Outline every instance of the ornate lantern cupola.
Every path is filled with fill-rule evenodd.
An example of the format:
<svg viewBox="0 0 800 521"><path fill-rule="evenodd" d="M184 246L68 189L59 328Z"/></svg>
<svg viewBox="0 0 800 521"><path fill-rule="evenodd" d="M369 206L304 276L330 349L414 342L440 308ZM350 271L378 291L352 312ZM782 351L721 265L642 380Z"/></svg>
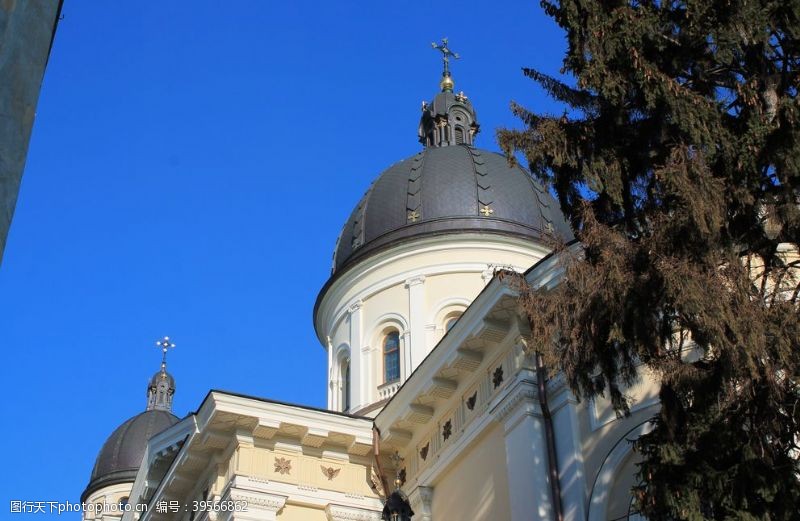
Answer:
<svg viewBox="0 0 800 521"><path fill-rule="evenodd" d="M400 463L404 460L397 452L390 458L393 460L396 470L396 477L394 481L395 489L387 498L384 504L381 521L411 521L414 513L409 504L407 496L402 492L401 487L405 482L405 468L401 468Z"/></svg>
<svg viewBox="0 0 800 521"><path fill-rule="evenodd" d="M175 392L175 383L174 379L166 370L166 357L168 349L175 347L175 344L170 341L168 336L155 343L162 349L162 361L160 370L152 376L148 385L147 394L147 410L161 410L171 412L172 406L173 396Z"/></svg>
<svg viewBox="0 0 800 521"><path fill-rule="evenodd" d="M439 147L457 145L473 145L474 137L479 131L476 113L466 95L462 92L454 94L454 84L449 67L450 58L458 59L459 55L449 49L447 38L443 38L441 44L432 43L433 48L442 53L443 65L442 79L440 83L441 92L437 94L431 103L422 102L422 115L419 126L418 133L420 142L426 147Z"/></svg>

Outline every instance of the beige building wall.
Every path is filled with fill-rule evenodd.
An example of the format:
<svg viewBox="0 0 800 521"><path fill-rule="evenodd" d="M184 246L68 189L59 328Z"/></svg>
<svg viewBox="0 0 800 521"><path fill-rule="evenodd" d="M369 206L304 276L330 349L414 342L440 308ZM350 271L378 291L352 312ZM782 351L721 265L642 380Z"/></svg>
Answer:
<svg viewBox="0 0 800 521"><path fill-rule="evenodd" d="M285 483L364 496L375 496L369 486L369 458L349 455L345 452L333 452L322 449L314 450L302 450L301 447L291 448L283 444L278 443L265 446L239 446L234 454L235 474L278 483ZM331 469L327 475L323 469Z"/></svg>
<svg viewBox="0 0 800 521"><path fill-rule="evenodd" d="M453 520L461 519L475 521L493 521L510 519L508 491L509 487L507 475L503 434L501 426L495 426L465 454L461 454L449 470L435 483L432 504L432 519Z"/></svg>

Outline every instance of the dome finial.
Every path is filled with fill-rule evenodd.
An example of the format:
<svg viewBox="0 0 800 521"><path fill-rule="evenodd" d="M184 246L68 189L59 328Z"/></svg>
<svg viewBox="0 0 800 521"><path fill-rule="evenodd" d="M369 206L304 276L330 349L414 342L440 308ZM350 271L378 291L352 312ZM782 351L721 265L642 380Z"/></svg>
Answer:
<svg viewBox="0 0 800 521"><path fill-rule="evenodd" d="M442 92L452 92L454 87L454 82L451 76L449 68L449 58L460 59L459 55L451 50L448 46L448 38L442 38L440 45L434 42L432 44L433 49L440 51L442 53L443 67L442 79L440 85Z"/></svg>
<svg viewBox="0 0 800 521"><path fill-rule="evenodd" d="M166 372L166 361L167 353L168 349L174 348L177 346L171 342L168 336L164 336L163 339L157 341L156 345L160 347L162 351L162 359L161 368L162 372Z"/></svg>
<svg viewBox="0 0 800 521"><path fill-rule="evenodd" d="M454 145L462 145L473 146L475 136L479 130L476 113L471 103L462 91L454 95L454 82L451 76L449 66L450 58L459 59L459 55L450 49L448 39L443 37L440 44L432 43L433 48L441 53L443 62L443 72L440 84L441 92L437 93L431 103L423 102L422 107L422 114L418 128L418 139L426 147L440 147Z"/></svg>
<svg viewBox="0 0 800 521"><path fill-rule="evenodd" d="M169 337L165 336L155 344L162 350L162 360L160 370L150 379L147 392L148 399L147 410L157 409L162 410L171 411L172 401L172 397L175 391L175 385L173 377L166 370L166 361L167 351L175 347L174 343L170 341Z"/></svg>

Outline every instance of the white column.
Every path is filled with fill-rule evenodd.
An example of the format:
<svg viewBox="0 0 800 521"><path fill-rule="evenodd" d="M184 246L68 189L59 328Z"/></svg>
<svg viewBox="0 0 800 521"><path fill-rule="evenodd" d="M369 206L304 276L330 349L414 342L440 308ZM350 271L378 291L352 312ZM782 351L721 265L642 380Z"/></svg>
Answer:
<svg viewBox="0 0 800 521"><path fill-rule="evenodd" d="M410 330L401 331L400 338L400 345L401 355L400 357L402 370L401 377L403 381L410 375L412 371L410 350L411 348L411 334Z"/></svg>
<svg viewBox="0 0 800 521"><path fill-rule="evenodd" d="M336 391L336 374L335 361L333 355L333 348L331 338L327 335L326 342L328 365L328 410L340 410L337 401L338 397Z"/></svg>
<svg viewBox="0 0 800 521"><path fill-rule="evenodd" d="M362 307L363 303L360 300L349 307L350 329L351 378L351 410L356 410L366 403L366 390L368 366L365 362L365 358L362 352Z"/></svg>
<svg viewBox="0 0 800 521"><path fill-rule="evenodd" d="M425 297L424 276L418 276L406 280L405 284L408 289L409 297L409 327L411 334L410 348L407 352L411 355L408 363L409 369L405 375L405 379L410 375L411 371L419 365L426 355L425 342Z"/></svg>
<svg viewBox="0 0 800 521"><path fill-rule="evenodd" d="M427 324L425 327L425 346L426 352L430 352L436 344L437 336L437 324L433 323L434 324Z"/></svg>
<svg viewBox="0 0 800 521"><path fill-rule="evenodd" d="M554 517L544 427L544 421L538 406L535 381L522 380L517 382L495 408L497 418L504 427L506 464L508 478L511 521L554 521Z"/></svg>
<svg viewBox="0 0 800 521"><path fill-rule="evenodd" d="M548 388L549 407L552 415L556 450L559 472L559 478L562 500L564 521L582 521L586 519L588 496L577 413L577 401L560 374L557 379L553 380Z"/></svg>
<svg viewBox="0 0 800 521"><path fill-rule="evenodd" d="M376 392L377 387L375 381L375 375L373 357L375 350L375 348L368 345L362 345L361 350L362 367L364 376L363 378L362 405L366 405L375 401L374 395Z"/></svg>
<svg viewBox="0 0 800 521"><path fill-rule="evenodd" d="M419 486L412 490L408 497L410 505L414 513L414 521L432 521L432 505L433 487L425 486Z"/></svg>

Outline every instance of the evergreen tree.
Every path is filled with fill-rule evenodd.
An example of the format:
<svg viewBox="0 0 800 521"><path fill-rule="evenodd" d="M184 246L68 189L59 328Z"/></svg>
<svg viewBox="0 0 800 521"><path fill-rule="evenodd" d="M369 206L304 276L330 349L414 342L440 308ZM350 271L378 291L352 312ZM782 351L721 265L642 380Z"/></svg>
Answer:
<svg viewBox="0 0 800 521"><path fill-rule="evenodd" d="M635 444L643 459L635 492L639 510L650 519L800 519L800 316L798 312L800 220L800 0L601 1L593 0L542 0L545 11L566 31L568 49L561 72L574 78L574 86L536 70L522 70L567 108L563 116L538 114L512 103L512 110L525 122L524 130L500 130L499 142L508 155L523 154L535 175L552 187L582 246L580 256L560 247L565 273L562 284L548 292L522 287L521 298L531 320L533 339L549 364L562 370L575 393L582 398L605 393L621 415L628 412L624 388L635 380L640 365L647 367L660 383L661 408L650 432Z"/></svg>

